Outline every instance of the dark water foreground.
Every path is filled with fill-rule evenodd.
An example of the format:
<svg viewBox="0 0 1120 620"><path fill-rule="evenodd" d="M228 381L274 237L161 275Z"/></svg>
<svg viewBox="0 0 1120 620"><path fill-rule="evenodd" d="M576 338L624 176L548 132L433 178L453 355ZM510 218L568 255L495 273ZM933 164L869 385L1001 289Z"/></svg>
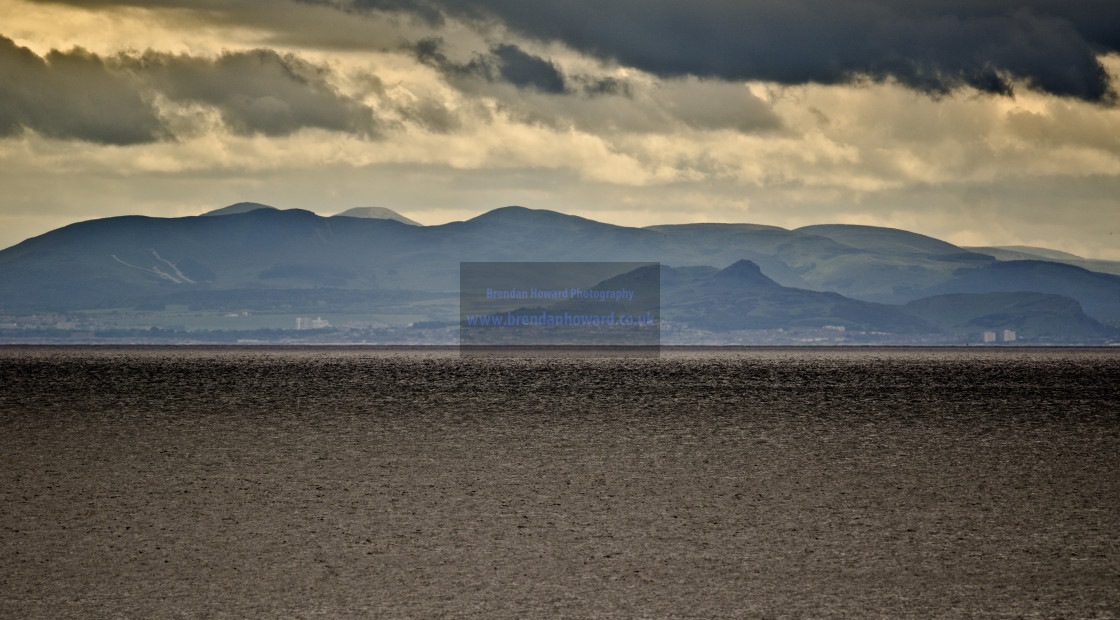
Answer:
<svg viewBox="0 0 1120 620"><path fill-rule="evenodd" d="M651 359L459 359L454 352L350 349L1 348L0 353L0 617L337 616L426 617L1117 617L1120 613L1120 350L811 350L679 351Z"/></svg>

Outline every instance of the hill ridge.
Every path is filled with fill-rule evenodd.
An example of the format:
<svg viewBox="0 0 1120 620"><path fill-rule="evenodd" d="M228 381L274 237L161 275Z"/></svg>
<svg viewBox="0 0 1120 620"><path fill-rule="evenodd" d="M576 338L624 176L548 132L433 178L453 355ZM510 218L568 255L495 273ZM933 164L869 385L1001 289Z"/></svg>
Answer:
<svg viewBox="0 0 1120 620"><path fill-rule="evenodd" d="M112 308L127 315L137 309L181 305L203 312L341 312L378 316L396 307L387 317L415 315L420 322L450 322L460 262L661 262L667 310L723 317L711 324L725 330L746 325L816 329L829 325L884 332L922 333L914 318L899 314L902 304L947 293L1035 292L1070 297L1085 314L1100 322L1120 326L1120 278L1064 263L1043 260L1001 261L932 238L893 229L823 225L794 230L746 224L671 225L640 228L616 225L544 209L501 207L464 221L420 227L382 218L324 217L302 209L249 209L216 217L155 218L146 216L119 216L70 224L0 251L0 315L89 311ZM1035 309L1059 323L1053 303ZM817 234L827 231L843 241Z"/></svg>

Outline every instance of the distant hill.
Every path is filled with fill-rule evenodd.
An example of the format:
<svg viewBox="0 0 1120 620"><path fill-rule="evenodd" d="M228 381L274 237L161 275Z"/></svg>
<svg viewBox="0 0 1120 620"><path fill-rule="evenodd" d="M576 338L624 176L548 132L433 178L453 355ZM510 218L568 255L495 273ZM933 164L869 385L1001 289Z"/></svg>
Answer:
<svg viewBox="0 0 1120 620"><path fill-rule="evenodd" d="M989 249L1020 253L1037 258L1048 259L1057 261L1078 260L1085 260L1084 258L1067 252L1031 246L1023 246L1000 246Z"/></svg>
<svg viewBox="0 0 1120 620"><path fill-rule="evenodd" d="M935 325L943 331L976 335L984 331L1014 330L1017 336L1043 342L1050 341L1061 342L1101 340L1116 337L1118 330L1104 325L1086 315L1076 301L1068 297L1040 293L1001 292L993 293L939 295L910 302L902 308L905 312Z"/></svg>
<svg viewBox="0 0 1120 620"><path fill-rule="evenodd" d="M959 247L931 237L899 229L858 225L834 225L814 225L797 228L795 232L826 237L853 248L895 255L954 255L963 254L967 251Z"/></svg>
<svg viewBox="0 0 1120 620"><path fill-rule="evenodd" d="M246 213L261 209L265 209L269 210L278 211L277 208L267 205L251 202L240 202L229 206L207 212L202 214L204 216L219 216Z"/></svg>
<svg viewBox="0 0 1120 620"><path fill-rule="evenodd" d="M906 314L896 307L851 299L838 294L784 287L763 275L757 265L747 260L741 260L721 270L683 272L665 268L661 295L664 317L683 322L692 327L714 331L739 330L767 330L789 328L809 328L820 329L827 325L853 330L878 331L906 334L934 333L939 330L923 320Z"/></svg>
<svg viewBox="0 0 1120 620"><path fill-rule="evenodd" d="M195 312L326 313L345 309L358 317L375 314L387 321L455 321L460 261L601 261L658 262L664 265L662 291L666 315L714 329L757 329L834 326L906 334L952 329L957 325L901 309L898 305L938 295L1034 292L1072 298L1089 317L1107 325L1120 326L1120 277L1049 260L1008 261L904 231L870 227L816 226L795 230L747 224L692 224L633 228L542 210L506 206L460 222L424 227L381 217L321 216L299 209L280 210L253 202L217 210L221 217L158 218L126 216L79 222L30 239L0 251L0 315L98 310L115 312L175 306Z"/></svg>
<svg viewBox="0 0 1120 620"><path fill-rule="evenodd" d="M407 224L417 226L421 226L421 224L390 209L379 207L356 207L337 214L333 217L346 217L393 220Z"/></svg>
<svg viewBox="0 0 1120 620"><path fill-rule="evenodd" d="M925 289L951 280L958 269L975 267L994 261L993 257L972 253L935 239L895 229L839 225L807 227L791 231L779 228L736 224L695 224L650 227L710 257L722 256L730 247L738 254L732 260L744 257L759 265L763 272L783 285L822 291L832 291L856 298L884 303L902 303L925 296ZM710 259L703 264L719 264Z"/></svg>
<svg viewBox="0 0 1120 620"><path fill-rule="evenodd" d="M1024 260L1039 260L1063 263L1102 273L1120 275L1120 261L1113 261L1088 259L1065 252L1029 246L997 246L995 247L967 247L969 251L992 256L1001 261Z"/></svg>
<svg viewBox="0 0 1120 620"><path fill-rule="evenodd" d="M1111 324L1120 316L1120 276L1095 272L1068 264L1038 260L1023 260L1019 261L1001 261L985 265L979 268L958 270L952 279L927 289L930 294L960 293L1031 292L1065 296L1076 300L1088 315Z"/></svg>

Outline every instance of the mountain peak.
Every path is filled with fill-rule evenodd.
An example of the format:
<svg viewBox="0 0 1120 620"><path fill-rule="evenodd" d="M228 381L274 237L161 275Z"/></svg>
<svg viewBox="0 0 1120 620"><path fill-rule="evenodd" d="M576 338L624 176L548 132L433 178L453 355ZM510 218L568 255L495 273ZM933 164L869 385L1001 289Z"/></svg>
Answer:
<svg viewBox="0 0 1120 620"><path fill-rule="evenodd" d="M245 213L262 209L277 211L278 209L268 205L252 202L239 202L225 207L203 213L202 216L218 216Z"/></svg>
<svg viewBox="0 0 1120 620"><path fill-rule="evenodd" d="M493 209L472 218L467 221L487 221L492 222L521 221L560 216L561 217L573 217L558 212L542 209L532 209L520 206L506 206Z"/></svg>
<svg viewBox="0 0 1120 620"><path fill-rule="evenodd" d="M387 208L381 207L359 207L352 208L337 214L332 217L349 217L371 219L383 219L397 221L406 224L416 226L422 226L420 223L404 216L397 212Z"/></svg>
<svg viewBox="0 0 1120 620"><path fill-rule="evenodd" d="M519 206L507 206L494 209L466 221L473 225L530 226L546 226L552 228L563 228L569 230L575 230L590 227L617 228L617 226L582 217L544 209L532 209Z"/></svg>
<svg viewBox="0 0 1120 620"><path fill-rule="evenodd" d="M738 284L756 287L762 286L771 287L776 287L780 286L777 282L762 274L760 267L752 261L742 259L714 274L711 278L727 282L734 282Z"/></svg>

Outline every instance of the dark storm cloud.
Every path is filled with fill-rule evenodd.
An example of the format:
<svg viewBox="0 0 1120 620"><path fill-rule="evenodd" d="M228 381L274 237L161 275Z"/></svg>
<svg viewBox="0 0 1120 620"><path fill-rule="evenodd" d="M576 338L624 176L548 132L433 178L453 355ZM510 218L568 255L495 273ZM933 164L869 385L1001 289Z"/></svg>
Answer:
<svg viewBox="0 0 1120 620"><path fill-rule="evenodd" d="M566 75L553 63L511 45L494 46L487 54L478 54L468 62L456 62L445 55L443 40L425 38L411 47L418 60L442 72L451 84L471 95L485 93L501 100L501 109L519 122L560 128L571 126L590 131L617 130L660 133L682 126L700 130L732 130L748 133L778 129L782 124L769 105L760 100L743 85L715 79L703 80L692 78L666 80L652 87L641 88L615 77L580 74ZM512 97L510 90L490 86L509 84L529 92ZM408 120L416 120L410 112L401 112ZM429 129L440 130L421 121Z"/></svg>
<svg viewBox="0 0 1120 620"><path fill-rule="evenodd" d="M1099 101L1111 98L1107 74L1096 58L1098 53L1120 50L1120 27L1115 0L1034 0L1012 3L1001 0L810 0L577 0L531 2L510 0L355 0L353 6L432 14L432 10L478 22L497 21L531 38L561 41L581 51L667 77L689 75L735 80L760 79L786 83L843 83L862 76L878 79L892 77L915 89L937 94L968 85L990 93L1010 93L1012 80L1020 78L1049 93Z"/></svg>
<svg viewBox="0 0 1120 620"><path fill-rule="evenodd" d="M629 83L623 80L612 77L575 76L574 81L580 84L585 93L592 96L601 95L615 95L628 97L632 96L632 89Z"/></svg>
<svg viewBox="0 0 1120 620"><path fill-rule="evenodd" d="M122 57L121 64L133 70L172 100L210 104L219 110L226 125L236 132L247 134L286 135L306 127L369 135L376 134L376 125L372 109L339 93L327 82L328 71L292 55L282 55L270 50L252 50L244 52L230 52L213 59L149 52L139 57Z"/></svg>
<svg viewBox="0 0 1120 620"><path fill-rule="evenodd" d="M893 79L920 91L939 94L967 85L992 93L1009 93L1015 80L1024 80L1042 91L1094 101L1114 101L1107 74L1096 55L1120 49L1120 25L1114 0L745 0L296 0L306 7L333 7L361 22L367 10L413 16L436 31L452 16L484 27L497 22L530 39L557 41L604 60L611 60L665 77L693 76L729 80L761 79L787 84L819 83L834 84L867 78ZM120 5L188 9L198 19L272 30L276 41L300 41L308 45L361 47L361 27L352 33L336 23L277 18L295 5L271 0L51 0L83 7ZM519 72L514 59L496 73L510 81L548 92L556 87L555 76L545 77L539 64ZM374 36L364 44L370 49L389 49L396 44Z"/></svg>
<svg viewBox="0 0 1120 620"><path fill-rule="evenodd" d="M111 68L100 57L80 49L65 52L53 51L41 58L29 49L17 46L11 39L0 36L0 136L14 135L26 128L52 138L76 139L99 143L121 145L155 141L164 133L162 125L151 106L142 97L135 84Z"/></svg>
<svg viewBox="0 0 1120 620"><path fill-rule="evenodd" d="M478 55L468 63L457 63L449 59L442 51L442 42L438 39L426 39L419 42L413 47L413 51L420 60L446 74L460 76L474 76L483 78L491 82L507 82L519 88L532 89L547 93L559 94L567 90L564 76L554 63L550 61L528 53L515 45L503 44L495 46L486 54Z"/></svg>
<svg viewBox="0 0 1120 620"><path fill-rule="evenodd" d="M490 52L498 62L498 69L502 78L520 88L534 88L543 92L560 93L566 90L563 77L555 65L551 62L525 52L516 46L508 44L503 44L494 47Z"/></svg>
<svg viewBox="0 0 1120 620"><path fill-rule="evenodd" d="M227 53L213 59L151 52L140 55L99 56L78 48L67 52L53 51L42 57L0 35L0 136L13 135L27 128L49 137L121 145L151 142L172 136L152 102L158 94L177 102L207 104L217 109L228 128L242 134L288 135L302 128L318 128L367 136L377 135L377 122L371 108L341 94L328 84L328 70L295 57L267 50Z"/></svg>
<svg viewBox="0 0 1120 620"><path fill-rule="evenodd" d="M443 40L436 38L428 38L413 44L410 49L420 61L433 67L451 78L476 77L491 83L509 83L516 87L554 95L579 93L591 97L615 95L629 97L632 93L630 84L618 78L578 74L566 75L554 62L531 54L513 44L502 44L494 46L485 54L478 54L469 62L458 63L449 59L443 50Z"/></svg>

